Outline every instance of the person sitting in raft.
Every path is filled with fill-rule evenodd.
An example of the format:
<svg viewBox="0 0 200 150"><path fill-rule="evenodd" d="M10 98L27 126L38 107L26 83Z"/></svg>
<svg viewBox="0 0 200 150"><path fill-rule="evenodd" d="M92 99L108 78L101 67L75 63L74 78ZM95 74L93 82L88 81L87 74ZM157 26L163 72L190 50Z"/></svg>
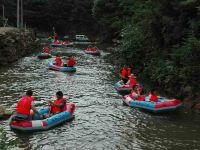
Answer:
<svg viewBox="0 0 200 150"><path fill-rule="evenodd" d="M127 75L130 76L132 72L132 68L129 66L127 66Z"/></svg>
<svg viewBox="0 0 200 150"><path fill-rule="evenodd" d="M128 82L126 84L131 86L132 88L132 86L137 84L136 76L133 74L132 74L128 76L129 78Z"/></svg>
<svg viewBox="0 0 200 150"><path fill-rule="evenodd" d="M152 102L157 102L158 101L158 97L156 93L156 91L157 90L153 89L149 92L149 100Z"/></svg>
<svg viewBox="0 0 200 150"><path fill-rule="evenodd" d="M68 62L67 66L70 67L74 67L75 63L76 65L75 60L72 54L71 55L70 53Z"/></svg>
<svg viewBox="0 0 200 150"><path fill-rule="evenodd" d="M47 118L55 114L62 112L66 110L66 105L67 101L64 97L63 99L63 95L62 91L58 91L57 93L56 91L56 97L57 99L52 102L53 101L49 101L50 105L50 113L48 114L43 115L46 117L44 118Z"/></svg>
<svg viewBox="0 0 200 150"><path fill-rule="evenodd" d="M54 61L55 61L55 65L61 67L63 63L61 57L58 55L56 55L56 57Z"/></svg>
<svg viewBox="0 0 200 150"><path fill-rule="evenodd" d="M133 85L132 90L130 96L132 99L136 100L140 100L141 101L145 100L145 96L141 95L140 90L137 85Z"/></svg>
<svg viewBox="0 0 200 150"><path fill-rule="evenodd" d="M52 37L55 41L58 37L58 34L56 33L54 33Z"/></svg>
<svg viewBox="0 0 200 150"><path fill-rule="evenodd" d="M128 76L127 67L125 64L124 66L120 71L120 76L122 81L121 84L126 84L128 81Z"/></svg>
<svg viewBox="0 0 200 150"><path fill-rule="evenodd" d="M34 98L32 95L33 95L33 92L31 90L27 90L26 95L21 98L18 102L16 109L16 117L14 118L21 120L31 119L30 110L33 110L34 114L38 114L41 119L44 116L40 115L40 114L37 110L33 104Z"/></svg>
<svg viewBox="0 0 200 150"><path fill-rule="evenodd" d="M44 47L42 51L44 53L50 53L50 49L48 47Z"/></svg>

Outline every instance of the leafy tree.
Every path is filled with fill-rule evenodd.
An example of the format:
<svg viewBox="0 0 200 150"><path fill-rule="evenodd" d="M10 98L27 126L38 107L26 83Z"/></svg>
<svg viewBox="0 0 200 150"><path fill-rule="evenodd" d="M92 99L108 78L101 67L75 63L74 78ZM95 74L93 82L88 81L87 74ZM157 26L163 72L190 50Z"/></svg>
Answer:
<svg viewBox="0 0 200 150"><path fill-rule="evenodd" d="M200 69L200 57L199 53L200 47L199 43L200 37L199 30L200 32L200 1L196 0L134 0L115 1L109 0L95 0L93 11L94 16L98 18L100 24L107 29L104 34L111 35L107 37L121 36L122 38L120 45L112 55L119 59L121 63L126 63L133 66L135 72L139 72L141 77L148 79L154 86L158 86L170 95L180 95L184 93L185 97L189 96L195 98L199 97L198 92L200 80L198 76ZM115 31L110 33L109 31Z"/></svg>

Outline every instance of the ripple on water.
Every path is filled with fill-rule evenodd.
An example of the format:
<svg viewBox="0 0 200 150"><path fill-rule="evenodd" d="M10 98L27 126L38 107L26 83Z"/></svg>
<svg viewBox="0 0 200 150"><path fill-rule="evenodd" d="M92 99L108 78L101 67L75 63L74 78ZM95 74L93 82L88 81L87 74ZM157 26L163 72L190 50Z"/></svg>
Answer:
<svg viewBox="0 0 200 150"><path fill-rule="evenodd" d="M181 114L161 115L153 115L138 109L132 109L122 105L121 96L118 95L113 88L113 76L114 69L112 65L105 62L101 57L97 57L84 54L83 50L70 48L65 49L58 49L54 51L64 55L63 59L66 61L69 53L73 53L77 61L77 73L71 74L51 71L47 69L47 60L38 60L35 55L22 59L7 69L3 68L0 72L0 103L15 108L17 100L22 96L25 91L29 88L33 89L36 99L35 103L38 107L42 107L47 104L47 100L53 100L55 97L55 92L59 90L63 91L65 97L76 104L75 118L72 122L68 122L51 130L29 134L19 133L11 132L8 126L8 121L1 122L1 125L8 134L8 137L16 139L17 137L24 142L18 148L49 150L53 149L66 150L90 150L144 150L161 149L168 150L179 149L183 150L194 149L200 149L199 138L200 140L199 127L200 120L198 116L194 116Z"/></svg>

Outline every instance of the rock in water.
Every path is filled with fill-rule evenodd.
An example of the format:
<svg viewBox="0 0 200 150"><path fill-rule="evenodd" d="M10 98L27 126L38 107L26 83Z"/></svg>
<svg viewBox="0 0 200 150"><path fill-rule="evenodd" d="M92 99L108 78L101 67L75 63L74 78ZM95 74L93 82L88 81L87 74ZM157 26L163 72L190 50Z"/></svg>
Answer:
<svg viewBox="0 0 200 150"><path fill-rule="evenodd" d="M7 119L14 113L10 110L5 108L5 106L1 106L0 104L0 119Z"/></svg>

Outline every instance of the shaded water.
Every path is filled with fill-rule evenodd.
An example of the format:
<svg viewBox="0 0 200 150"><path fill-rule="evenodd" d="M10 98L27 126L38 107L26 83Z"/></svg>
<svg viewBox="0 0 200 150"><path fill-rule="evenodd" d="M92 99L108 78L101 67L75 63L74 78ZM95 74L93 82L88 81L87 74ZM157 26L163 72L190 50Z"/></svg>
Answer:
<svg viewBox="0 0 200 150"><path fill-rule="evenodd" d="M17 101L29 87L35 91L34 95L37 99L35 103L39 107L46 105L46 101L53 98L57 90L62 90L65 96L76 105L75 120L47 131L26 134L20 133L15 133L8 128L8 121L1 122L1 125L7 133L8 137L13 139L18 138L24 142L18 147L22 149L61 150L128 150L132 149L137 150L150 150L154 149L173 150L189 150L200 149L200 145L199 141L200 137L200 119L198 115L185 114L181 112L165 115L154 115L135 109L130 108L122 105L121 97L117 95L112 86L117 80L116 75L112 72L116 72L111 64L105 62L101 57L97 57L84 54L83 50L70 48L58 50L62 55L67 57L68 53L74 53L77 63L77 72L74 74L69 74L58 72L48 70L46 66L46 60L38 60L36 55L23 58L14 65L0 70L0 104L15 108Z"/></svg>

